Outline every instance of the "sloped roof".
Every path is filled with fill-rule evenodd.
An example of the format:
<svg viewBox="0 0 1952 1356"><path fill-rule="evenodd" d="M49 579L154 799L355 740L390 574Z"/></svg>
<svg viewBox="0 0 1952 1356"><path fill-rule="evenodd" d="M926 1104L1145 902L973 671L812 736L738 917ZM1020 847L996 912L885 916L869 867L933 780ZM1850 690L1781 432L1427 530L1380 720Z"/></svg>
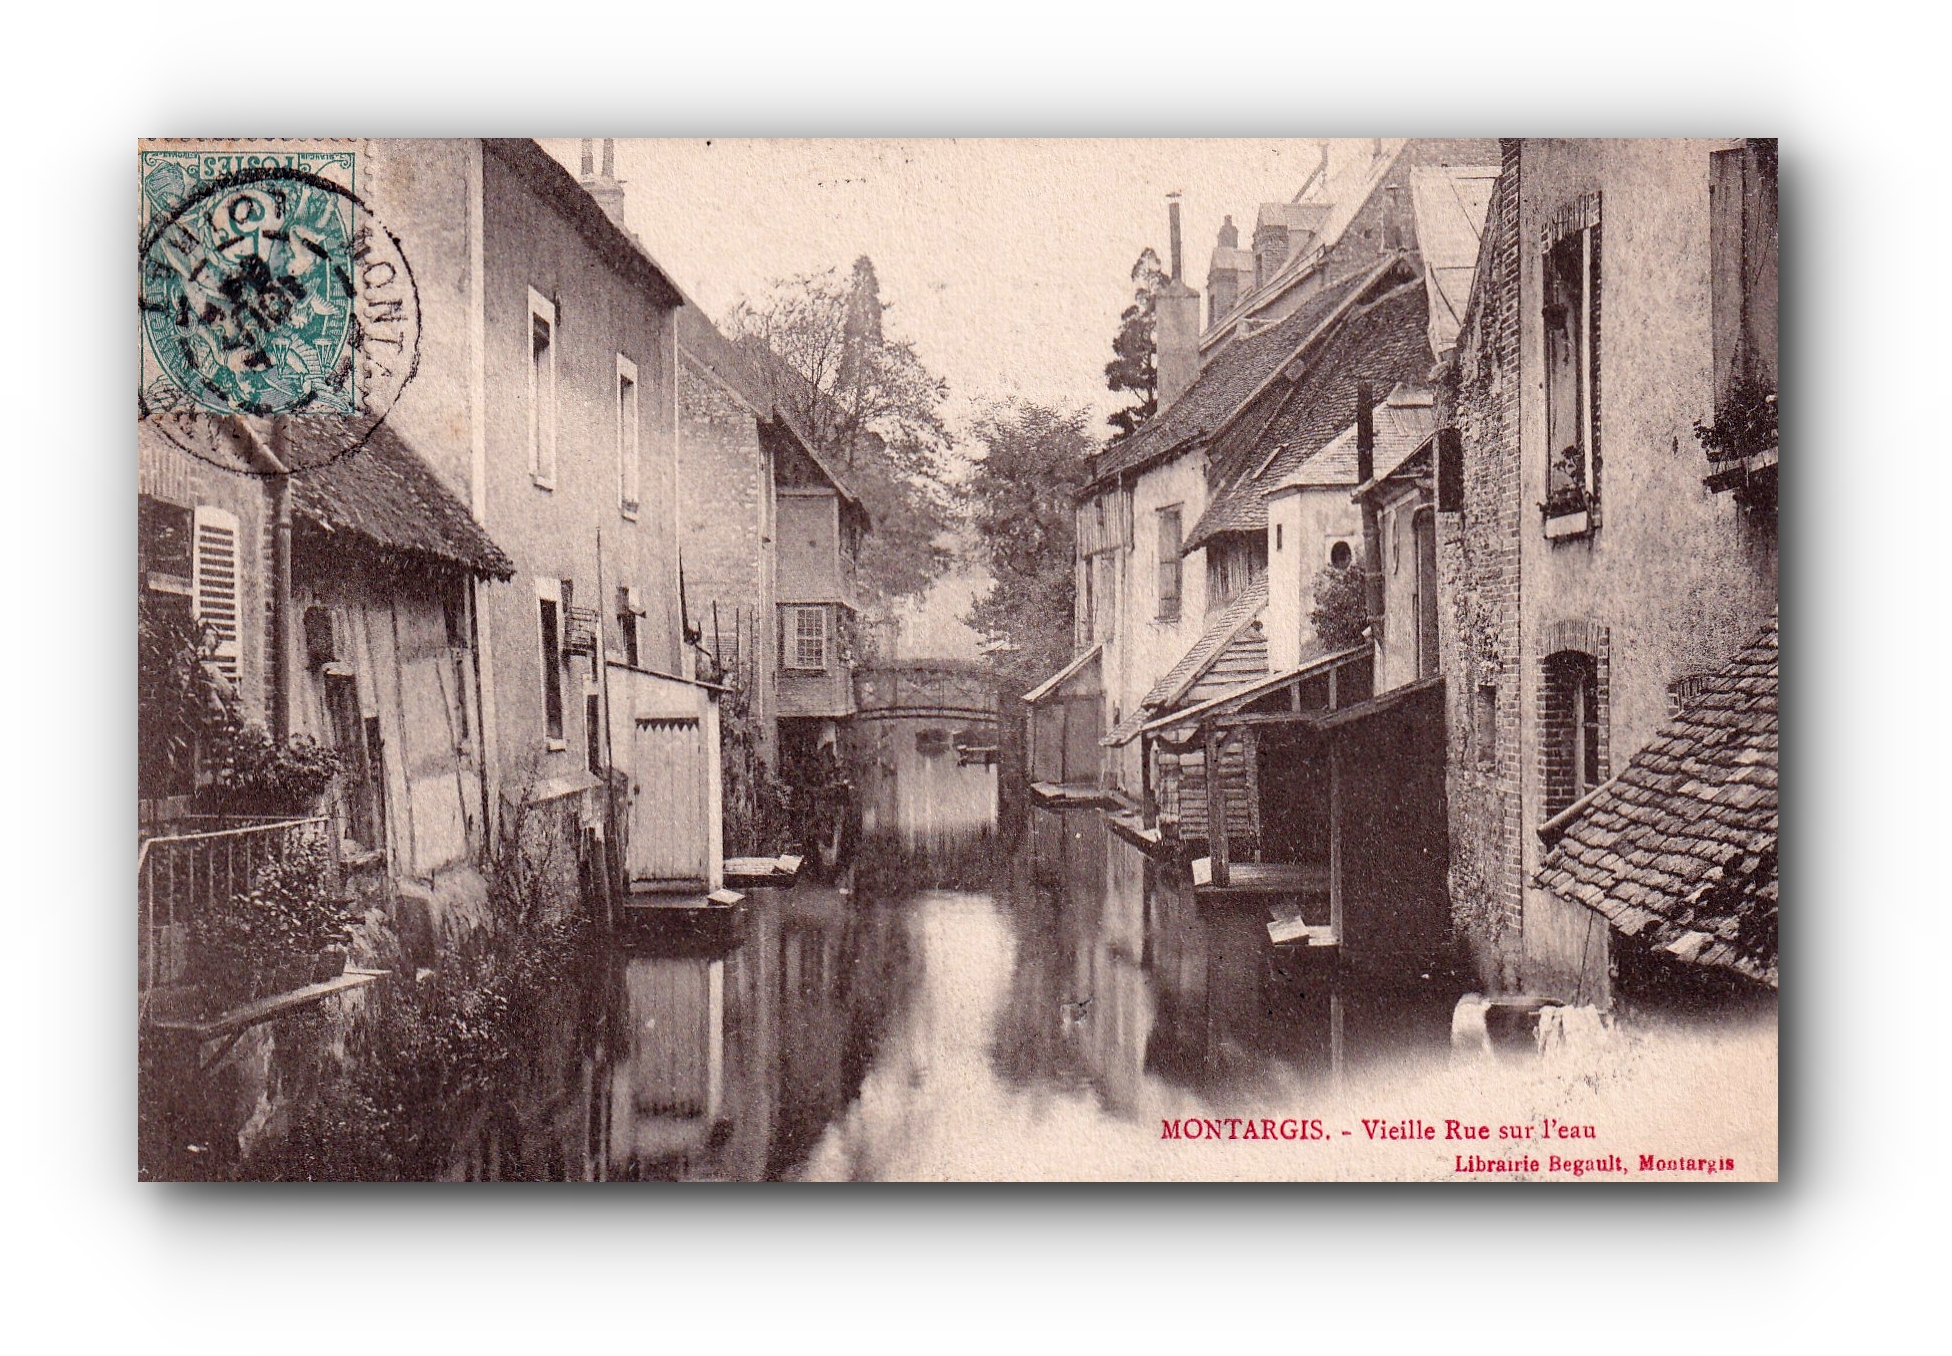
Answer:
<svg viewBox="0 0 1952 1356"><path fill-rule="evenodd" d="M1538 883L1563 898L1594 909L1619 931L1695 964L1726 967L1773 987L1777 985L1778 832L1778 630L1775 616L1729 664L1706 680L1695 700L1669 721L1618 777L1602 788L1547 854L1538 872Z"/></svg>
<svg viewBox="0 0 1952 1356"><path fill-rule="evenodd" d="M1246 630L1265 607L1268 599L1267 581L1264 577L1251 582L1223 607L1201 636L1175 666L1156 682L1143 699L1142 706L1164 708L1177 702L1216 662L1227 647Z"/></svg>
<svg viewBox="0 0 1952 1356"><path fill-rule="evenodd" d="M1082 670L1102 653L1102 643L1094 643L1050 677L1020 697L1023 702L1034 704L1050 694Z"/></svg>
<svg viewBox="0 0 1952 1356"><path fill-rule="evenodd" d="M291 417L284 421L284 435L291 452L291 465L312 467L289 477L292 514L320 534L350 534L391 555L448 563L480 575L506 580L516 572L512 561L402 437L384 421L371 429L363 443L339 456L338 450L353 440L343 420L321 417Z"/></svg>
<svg viewBox="0 0 1952 1356"><path fill-rule="evenodd" d="M1381 187L1394 177L1400 183L1399 169L1416 170L1423 167L1458 165L1496 165L1499 146L1494 138L1383 138L1380 153L1352 175L1343 172L1332 182L1312 181L1308 204L1327 206L1315 238L1303 248L1293 250L1270 279L1241 299L1238 305L1202 334L1202 346L1212 342L1242 318L1275 301L1318 266L1320 254L1333 251Z"/></svg>
<svg viewBox="0 0 1952 1356"><path fill-rule="evenodd" d="M1237 340L1215 354L1181 395L1128 437L1113 441L1099 454L1091 476L1094 482L1213 432L1245 404L1339 306L1358 292L1373 275L1373 271L1333 282L1292 315L1264 331Z"/></svg>
<svg viewBox="0 0 1952 1356"><path fill-rule="evenodd" d="M798 422L776 398L771 382L711 321L700 308L687 298L676 314L679 350L698 367L777 427L798 452L803 454L819 477L828 481L848 504L868 517L856 493L816 450Z"/></svg>
<svg viewBox="0 0 1952 1356"><path fill-rule="evenodd" d="M1368 380L1378 391L1425 379L1432 361L1427 335L1428 299L1421 280L1402 285L1347 317L1310 360L1298 381L1262 396L1277 403L1261 435L1236 455L1233 466L1214 466L1213 479L1229 487L1215 496L1181 549L1190 553L1221 533L1266 531L1265 493L1349 427L1355 411L1357 381Z"/></svg>
<svg viewBox="0 0 1952 1356"><path fill-rule="evenodd" d="M1401 383L1375 408L1373 422L1375 436L1374 475L1381 479L1398 469L1434 431L1437 423L1433 392ZM1332 440L1312 454L1301 455L1298 461L1284 452L1276 456L1258 479L1267 494L1283 488L1319 485L1359 485L1356 428L1353 422ZM1280 468L1292 465L1293 469L1284 473Z"/></svg>
<svg viewBox="0 0 1952 1356"><path fill-rule="evenodd" d="M1205 681L1225 673L1224 684L1227 688L1268 671L1268 653L1266 635L1251 625L1265 608L1268 596L1266 579L1252 581L1220 609L1185 655L1155 683L1135 709L1127 714L1100 742L1112 748L1130 741L1160 710L1185 700ZM1202 701L1213 693L1200 693Z"/></svg>
<svg viewBox="0 0 1952 1356"><path fill-rule="evenodd" d="M1430 342L1433 353L1442 354L1454 346L1468 302L1487 211L1500 167L1494 166L1420 166L1411 171L1411 192L1419 250L1424 262L1426 283L1430 296Z"/></svg>

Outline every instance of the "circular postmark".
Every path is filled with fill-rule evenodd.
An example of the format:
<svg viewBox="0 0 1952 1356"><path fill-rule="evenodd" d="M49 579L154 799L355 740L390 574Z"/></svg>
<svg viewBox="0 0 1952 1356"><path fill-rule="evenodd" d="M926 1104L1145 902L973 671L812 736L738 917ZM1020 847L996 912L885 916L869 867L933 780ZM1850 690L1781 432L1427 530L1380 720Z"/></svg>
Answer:
<svg viewBox="0 0 1952 1356"><path fill-rule="evenodd" d="M399 239L377 221L351 188L353 159L349 152L238 156L185 152L143 152L138 301L141 353L137 416L190 454L240 474L279 473L239 462L212 415L270 421L280 465L293 474L317 468L359 449L385 418L418 367L421 316L417 286Z"/></svg>

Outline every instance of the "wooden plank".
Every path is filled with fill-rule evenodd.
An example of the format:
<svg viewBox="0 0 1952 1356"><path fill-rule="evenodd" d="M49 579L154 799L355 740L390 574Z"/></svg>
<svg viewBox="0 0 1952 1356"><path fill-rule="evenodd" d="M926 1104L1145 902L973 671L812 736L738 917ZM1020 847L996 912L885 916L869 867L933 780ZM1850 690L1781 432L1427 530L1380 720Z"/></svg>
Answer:
<svg viewBox="0 0 1952 1356"><path fill-rule="evenodd" d="M1224 888L1229 884L1228 819L1224 769L1220 755L1220 731L1209 726L1205 740L1206 764L1208 784L1208 836L1214 884Z"/></svg>
<svg viewBox="0 0 1952 1356"><path fill-rule="evenodd" d="M191 1036L200 1041L210 1041L263 1023L286 1013L321 1001L328 996L368 986L391 974L386 970L349 969L333 979L312 984L254 1001L207 1019L160 1019L154 1024L160 1029Z"/></svg>
<svg viewBox="0 0 1952 1356"><path fill-rule="evenodd" d="M1308 925L1300 917L1271 921L1266 925L1270 942L1278 945L1298 942L1309 947L1333 947L1340 944L1333 925Z"/></svg>

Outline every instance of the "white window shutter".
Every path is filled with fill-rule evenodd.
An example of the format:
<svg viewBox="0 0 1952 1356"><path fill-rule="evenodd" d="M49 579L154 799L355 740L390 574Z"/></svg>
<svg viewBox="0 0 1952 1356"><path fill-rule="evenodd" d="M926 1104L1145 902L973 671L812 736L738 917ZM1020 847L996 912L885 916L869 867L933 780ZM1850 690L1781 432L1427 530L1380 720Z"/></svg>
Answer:
<svg viewBox="0 0 1952 1356"><path fill-rule="evenodd" d="M194 510L193 529L194 548L192 610L199 627L215 637L213 663L234 685L240 682L245 610L242 585L241 536L237 515L216 506L199 506Z"/></svg>

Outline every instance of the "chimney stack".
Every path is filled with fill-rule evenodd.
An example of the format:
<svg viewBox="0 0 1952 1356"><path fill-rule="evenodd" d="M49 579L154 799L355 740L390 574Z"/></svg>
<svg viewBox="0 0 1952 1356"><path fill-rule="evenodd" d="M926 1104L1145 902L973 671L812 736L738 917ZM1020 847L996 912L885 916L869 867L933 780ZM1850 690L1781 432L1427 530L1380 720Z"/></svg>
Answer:
<svg viewBox="0 0 1952 1356"><path fill-rule="evenodd" d="M1384 640L1385 610L1378 508L1374 493L1361 493L1360 500L1363 540L1363 576L1365 608L1370 639L1380 648ZM1373 415L1374 401L1372 384L1359 379L1356 390L1356 431L1358 478L1365 486L1375 477L1375 441Z"/></svg>
<svg viewBox="0 0 1952 1356"><path fill-rule="evenodd" d="M1364 485L1375 477L1374 457L1375 441L1373 415L1373 389L1370 382L1363 380L1356 384L1356 443L1358 478Z"/></svg>
<svg viewBox="0 0 1952 1356"><path fill-rule="evenodd" d="M585 137L581 144L581 183L603 209L608 217L619 229L629 233L624 220L625 196L624 186L615 176L614 138L603 138L601 156L602 170L600 175L596 173L592 150L593 140Z"/></svg>
<svg viewBox="0 0 1952 1356"><path fill-rule="evenodd" d="M1170 235L1171 275L1159 290L1154 300L1156 380L1156 400L1161 411L1168 406L1190 385L1199 372L1198 343L1200 324L1200 295L1182 281L1183 252L1178 193L1168 194Z"/></svg>
<svg viewBox="0 0 1952 1356"><path fill-rule="evenodd" d="M1171 280L1180 281L1183 275L1183 256L1180 205L1177 193L1168 195L1170 232Z"/></svg>

